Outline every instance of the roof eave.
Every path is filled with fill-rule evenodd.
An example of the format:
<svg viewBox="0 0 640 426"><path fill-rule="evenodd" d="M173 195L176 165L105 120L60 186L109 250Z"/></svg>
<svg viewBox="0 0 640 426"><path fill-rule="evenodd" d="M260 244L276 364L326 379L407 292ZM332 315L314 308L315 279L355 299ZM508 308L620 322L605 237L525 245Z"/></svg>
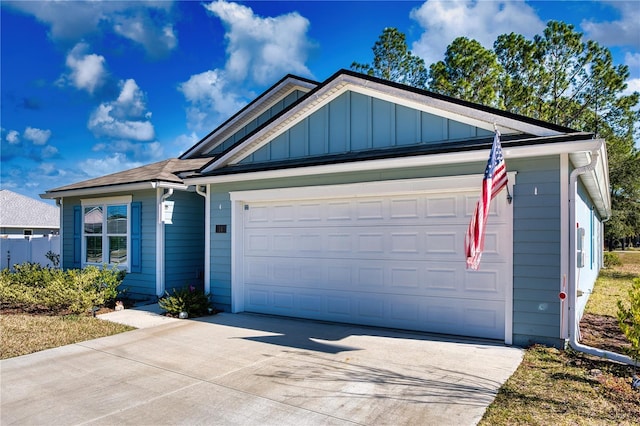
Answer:
<svg viewBox="0 0 640 426"><path fill-rule="evenodd" d="M463 151L388 158L324 164L302 167L295 167L218 175L199 176L185 179L185 183L190 185L223 183L278 178L285 178L346 172L358 172L442 165L486 161L490 147L480 150L476 149ZM504 155L508 166L508 160L511 159L564 154L586 155L601 146L598 141L590 138L560 143L555 142L531 145L507 147L503 146Z"/></svg>
<svg viewBox="0 0 640 426"><path fill-rule="evenodd" d="M171 188L179 190L187 190L189 186L182 183L155 180L153 181L140 182L134 183L110 185L82 188L57 191L49 191L38 195L44 199L56 199L68 197L72 197L92 195L100 195L121 192L145 190L145 189L166 188Z"/></svg>

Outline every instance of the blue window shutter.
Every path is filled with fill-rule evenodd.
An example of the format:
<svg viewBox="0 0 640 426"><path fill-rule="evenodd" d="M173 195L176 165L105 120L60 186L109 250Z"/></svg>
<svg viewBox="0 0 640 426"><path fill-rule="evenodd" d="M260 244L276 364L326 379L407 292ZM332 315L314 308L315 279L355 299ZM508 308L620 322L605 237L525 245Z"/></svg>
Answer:
<svg viewBox="0 0 640 426"><path fill-rule="evenodd" d="M82 231L82 206L74 206L73 209L73 267L77 268L81 267L81 263L82 255L81 251Z"/></svg>
<svg viewBox="0 0 640 426"><path fill-rule="evenodd" d="M131 258L130 267L130 272L137 273L141 273L141 256L142 252L141 245L141 230L142 226L141 221L142 216L141 213L141 202L133 202L131 205L131 247L130 254Z"/></svg>

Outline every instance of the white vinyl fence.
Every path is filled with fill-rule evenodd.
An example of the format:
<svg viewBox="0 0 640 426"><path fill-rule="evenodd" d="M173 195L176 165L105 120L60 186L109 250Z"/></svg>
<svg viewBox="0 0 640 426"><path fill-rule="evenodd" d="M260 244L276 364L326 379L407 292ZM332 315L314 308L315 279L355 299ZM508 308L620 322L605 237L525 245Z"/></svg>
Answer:
<svg viewBox="0 0 640 426"><path fill-rule="evenodd" d="M43 237L32 237L28 239L20 239L16 238L4 239L0 239L0 269L11 268L16 264L27 262L39 263L44 266L54 266L50 260L45 257L46 253L50 251L57 254L60 253L60 235L51 235Z"/></svg>

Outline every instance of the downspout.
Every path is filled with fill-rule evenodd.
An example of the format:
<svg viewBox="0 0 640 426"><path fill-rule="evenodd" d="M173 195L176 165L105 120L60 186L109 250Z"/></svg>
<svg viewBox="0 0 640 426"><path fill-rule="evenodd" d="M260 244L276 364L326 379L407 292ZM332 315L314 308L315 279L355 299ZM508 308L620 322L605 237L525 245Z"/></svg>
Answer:
<svg viewBox="0 0 640 426"><path fill-rule="evenodd" d="M55 201L56 205L59 209L59 230L58 234L59 238L59 265L60 269L63 269L63 248L64 244L63 243L63 225L64 221L63 208L63 198L56 198Z"/></svg>
<svg viewBox="0 0 640 426"><path fill-rule="evenodd" d="M205 250L204 261L204 278L203 289L205 294L210 294L210 274L211 270L210 265L210 253L211 237L210 232L211 228L209 186L205 185L205 191L200 190L200 185L195 185L196 193L205 198L205 227L204 231L205 237L204 252Z"/></svg>
<svg viewBox="0 0 640 426"><path fill-rule="evenodd" d="M577 304L577 288L578 286L576 274L576 213L575 202L577 191L577 182L578 176L594 170L597 164L599 155L599 149L592 151L592 158L590 163L584 166L575 169L571 172L569 182L569 220L570 218L569 257L568 303L569 315L569 342L571 347L580 352L631 365L635 365L634 360L627 356L617 353L592 347L582 344L578 340L579 330L578 313L576 308Z"/></svg>
<svg viewBox="0 0 640 426"><path fill-rule="evenodd" d="M162 188L157 188L158 197L157 198L158 202L157 211L156 240L156 294L159 298L164 294L165 288L165 232L164 223L162 220L162 203L168 198L173 195L173 188L169 188L160 196Z"/></svg>

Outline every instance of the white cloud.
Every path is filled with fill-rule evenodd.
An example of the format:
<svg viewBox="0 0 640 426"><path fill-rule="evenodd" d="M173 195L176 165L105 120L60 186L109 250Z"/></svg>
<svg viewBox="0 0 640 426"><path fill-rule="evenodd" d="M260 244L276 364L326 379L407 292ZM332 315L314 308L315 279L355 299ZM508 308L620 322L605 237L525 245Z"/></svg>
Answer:
<svg viewBox="0 0 640 426"><path fill-rule="evenodd" d="M632 78L640 78L640 52L631 53L630 51L625 54L625 58L624 63L628 66L630 70L630 74Z"/></svg>
<svg viewBox="0 0 640 426"><path fill-rule="evenodd" d="M15 130L12 130L7 133L6 138L7 142L11 144L18 144L20 141L19 132Z"/></svg>
<svg viewBox="0 0 640 426"><path fill-rule="evenodd" d="M66 66L70 69L70 73L62 77L62 81L69 81L76 88L80 90L85 90L93 95L94 90L103 84L107 73L105 67L105 59L102 55L84 53L90 48L86 43L78 43L68 54L66 60Z"/></svg>
<svg viewBox="0 0 640 426"><path fill-rule="evenodd" d="M194 132L188 134L182 134L175 138L172 145L176 146L178 152L178 156L183 154L187 150L196 144L201 138Z"/></svg>
<svg viewBox="0 0 640 426"><path fill-rule="evenodd" d="M125 156L138 162L152 162L159 161L165 158L164 149L161 143L157 141L146 143L136 143L124 140L115 140L117 141L112 141L108 144L98 144L94 146L92 150L95 152L107 151L112 153L116 152Z"/></svg>
<svg viewBox="0 0 640 426"><path fill-rule="evenodd" d="M595 20L583 20L581 26L584 31L587 38L598 42L607 46L630 46L640 50L640 28L638 23L640 22L640 7L636 1L608 1L607 3L620 12L620 19L615 21L596 22Z"/></svg>
<svg viewBox="0 0 640 426"><path fill-rule="evenodd" d="M51 130L44 130L36 128L31 127L27 127L23 133L23 137L28 140L32 142L36 145L45 145L51 136Z"/></svg>
<svg viewBox="0 0 640 426"><path fill-rule="evenodd" d="M151 141L155 136L155 131L152 123L148 120L150 117L150 113L146 112L146 106L144 102L144 95L133 78L120 83L122 88L120 94L116 100L112 102L105 102L99 105L91 115L88 124L88 128L97 136L102 136L111 138L140 141Z"/></svg>
<svg viewBox="0 0 640 426"><path fill-rule="evenodd" d="M42 158L50 158L54 157L58 154L59 150L55 147L51 145L46 145L48 146L43 147L41 155Z"/></svg>
<svg viewBox="0 0 640 426"><path fill-rule="evenodd" d="M122 36L142 45L150 56L155 57L163 57L177 46L177 40L172 25L155 26L150 16L143 13L137 13L136 16L125 16L117 17L113 27L114 31Z"/></svg>
<svg viewBox="0 0 640 426"><path fill-rule="evenodd" d="M540 32L546 26L539 18L531 7L523 1L477 1L473 0L451 1L445 1L427 0L421 7L412 10L410 17L420 24L424 31L419 40L413 43L411 52L424 59L427 66L442 59L448 45L456 38L462 36L477 40L486 48L491 48L498 35L514 32L530 37Z"/></svg>
<svg viewBox="0 0 640 426"><path fill-rule="evenodd" d="M222 0L218 0L203 6L220 20L227 30L225 34L227 59L224 69L214 69L195 74L178 86L189 104L187 108L188 127L193 130L208 132L247 103L246 99L255 95L243 87L273 83L286 74L291 73L306 76L312 75L305 64L309 51L313 46L306 35L310 25L308 20L296 12L274 17L261 17L254 14L252 8Z"/></svg>
<svg viewBox="0 0 640 426"><path fill-rule="evenodd" d="M307 75L312 75L305 63L311 45L306 34L310 24L307 19L295 12L275 17L262 17L255 15L251 8L235 3L230 3L223 0L219 0L204 6L219 18L227 29L225 37L228 43L227 48L228 60L225 68L230 78L243 79L249 74L252 80L259 84L271 83L288 73Z"/></svg>
<svg viewBox="0 0 640 426"><path fill-rule="evenodd" d="M190 76L189 80L179 85L179 89L184 95L186 99L190 104L187 110L188 123L190 128L203 131L211 131L220 121L220 117L228 117L244 106L245 102L239 94L234 91L235 87L227 81L225 71L213 70Z"/></svg>
<svg viewBox="0 0 640 426"><path fill-rule="evenodd" d="M144 163L133 161L129 161L125 154L121 153L115 153L110 156L103 158L96 158L84 160L78 164L80 170L90 177L96 177L118 172L124 170L142 166Z"/></svg>
<svg viewBox="0 0 640 426"><path fill-rule="evenodd" d="M8 6L34 16L39 21L49 26L50 30L49 36L55 41L66 43L73 43L79 41L88 35L110 29L115 33L141 45L150 56L160 56L172 50L177 44L171 20L172 2L162 1L139 1L129 2L107 1L49 1L45 2L25 1L7 2Z"/></svg>

